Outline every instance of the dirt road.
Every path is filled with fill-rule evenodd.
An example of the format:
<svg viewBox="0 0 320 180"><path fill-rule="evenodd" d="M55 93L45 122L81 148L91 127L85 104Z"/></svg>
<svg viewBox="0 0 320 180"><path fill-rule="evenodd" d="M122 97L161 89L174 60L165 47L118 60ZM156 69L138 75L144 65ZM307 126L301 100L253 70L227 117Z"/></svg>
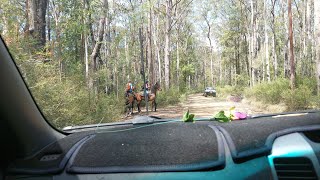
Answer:
<svg viewBox="0 0 320 180"><path fill-rule="evenodd" d="M222 110L227 111L234 106L236 109L236 111L244 112L249 115L253 115L269 113L274 113L278 112L283 111L282 109L277 107L271 109L261 106L254 105L243 99L241 102L234 102L228 99L230 98L209 97L205 97L200 94L194 94L188 96L186 101L177 105L173 106L169 106L164 108L161 107L157 109L157 112L149 112L149 115L157 116L163 118L181 118L184 112L185 112L189 109L190 113L195 114L197 118L204 117L211 117L217 113ZM145 109L143 107L141 115L146 115Z"/></svg>

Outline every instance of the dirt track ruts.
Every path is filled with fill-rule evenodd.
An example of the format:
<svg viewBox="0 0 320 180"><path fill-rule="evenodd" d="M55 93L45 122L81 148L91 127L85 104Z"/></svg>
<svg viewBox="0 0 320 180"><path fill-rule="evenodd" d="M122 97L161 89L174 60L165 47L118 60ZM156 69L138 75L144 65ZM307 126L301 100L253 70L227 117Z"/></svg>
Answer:
<svg viewBox="0 0 320 180"><path fill-rule="evenodd" d="M212 96L205 97L200 94L192 94L187 97L187 100L174 106L160 107L157 110L157 112L151 112L149 111L148 115L157 116L163 118L181 118L184 112L185 112L189 109L190 113L196 114L196 118L205 117L211 117L217 113L222 110L227 111L233 106L237 109L235 110L246 113L249 115L263 114L268 113L273 113L263 108L255 107L252 105L245 102L233 102L227 98L215 97L210 97ZM142 111L139 115L147 115L144 107L143 106ZM135 109L133 117L138 114Z"/></svg>

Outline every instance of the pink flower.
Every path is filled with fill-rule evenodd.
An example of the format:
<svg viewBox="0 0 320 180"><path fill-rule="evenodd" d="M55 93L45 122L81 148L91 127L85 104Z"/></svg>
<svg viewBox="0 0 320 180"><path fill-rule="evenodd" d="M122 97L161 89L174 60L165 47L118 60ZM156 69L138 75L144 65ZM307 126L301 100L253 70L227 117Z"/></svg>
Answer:
<svg viewBox="0 0 320 180"><path fill-rule="evenodd" d="M231 119L236 120L242 120L247 118L247 115L245 113L239 112L234 112L233 114L233 118Z"/></svg>

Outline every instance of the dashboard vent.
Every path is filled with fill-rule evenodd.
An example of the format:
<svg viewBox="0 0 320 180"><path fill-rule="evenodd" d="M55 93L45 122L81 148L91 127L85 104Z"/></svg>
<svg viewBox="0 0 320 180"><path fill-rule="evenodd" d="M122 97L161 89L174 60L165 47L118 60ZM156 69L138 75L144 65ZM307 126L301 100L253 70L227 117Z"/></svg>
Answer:
<svg viewBox="0 0 320 180"><path fill-rule="evenodd" d="M309 158L301 157L295 157L293 158L274 158L273 160L276 172L279 180L304 179L317 179L317 176L312 163Z"/></svg>

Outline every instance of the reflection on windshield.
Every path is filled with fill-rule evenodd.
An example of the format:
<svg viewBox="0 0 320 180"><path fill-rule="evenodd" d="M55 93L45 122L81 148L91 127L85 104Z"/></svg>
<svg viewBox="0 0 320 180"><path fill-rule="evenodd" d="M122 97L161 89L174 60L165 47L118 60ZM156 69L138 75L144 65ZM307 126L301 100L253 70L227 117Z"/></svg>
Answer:
<svg viewBox="0 0 320 180"><path fill-rule="evenodd" d="M126 121L140 115L149 115L172 119L182 119L187 110L199 118L211 118L221 111L227 111L231 108L240 113L248 115L315 109L320 108L320 69L319 50L320 18L319 1L240 1L224 0L220 1L208 0L203 1L183 0L133 1L89 0L80 1L48 0L39 1L33 6L34 0L19 1L2 0L0 6L0 32L10 50L39 106L48 120L58 128L81 125Z"/></svg>

